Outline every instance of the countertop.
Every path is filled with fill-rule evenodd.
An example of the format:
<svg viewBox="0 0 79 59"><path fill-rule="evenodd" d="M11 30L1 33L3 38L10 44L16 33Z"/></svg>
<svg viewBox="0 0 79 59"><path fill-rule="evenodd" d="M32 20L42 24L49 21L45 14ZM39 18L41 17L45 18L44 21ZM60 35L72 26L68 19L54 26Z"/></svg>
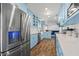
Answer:
<svg viewBox="0 0 79 59"><path fill-rule="evenodd" d="M73 36L70 36L66 34L56 34L57 38L58 39L60 44L63 51L64 56L79 56L79 37L77 38Z"/></svg>

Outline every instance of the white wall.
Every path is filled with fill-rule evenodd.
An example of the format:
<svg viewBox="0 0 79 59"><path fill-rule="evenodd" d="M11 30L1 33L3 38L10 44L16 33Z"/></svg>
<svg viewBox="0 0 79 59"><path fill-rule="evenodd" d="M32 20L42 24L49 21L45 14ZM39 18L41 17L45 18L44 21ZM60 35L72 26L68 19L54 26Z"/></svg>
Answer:
<svg viewBox="0 0 79 59"><path fill-rule="evenodd" d="M56 25L49 25L51 26L47 26L47 30L59 30L59 27Z"/></svg>
<svg viewBox="0 0 79 59"><path fill-rule="evenodd" d="M53 26L48 26L48 30L59 30L59 27L56 25L51 25Z"/></svg>

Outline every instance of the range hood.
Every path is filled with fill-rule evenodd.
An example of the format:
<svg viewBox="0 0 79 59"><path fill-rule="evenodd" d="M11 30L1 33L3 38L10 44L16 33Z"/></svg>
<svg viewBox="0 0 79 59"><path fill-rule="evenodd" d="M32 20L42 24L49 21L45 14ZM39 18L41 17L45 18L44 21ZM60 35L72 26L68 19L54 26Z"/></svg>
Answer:
<svg viewBox="0 0 79 59"><path fill-rule="evenodd" d="M79 3L71 3L71 4L67 10L67 16L68 18L72 16L74 14L79 10Z"/></svg>

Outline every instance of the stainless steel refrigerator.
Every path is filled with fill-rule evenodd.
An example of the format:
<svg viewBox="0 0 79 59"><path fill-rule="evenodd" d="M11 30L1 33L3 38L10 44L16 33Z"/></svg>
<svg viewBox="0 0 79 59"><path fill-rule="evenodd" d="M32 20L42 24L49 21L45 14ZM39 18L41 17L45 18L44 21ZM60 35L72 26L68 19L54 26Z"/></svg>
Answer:
<svg viewBox="0 0 79 59"><path fill-rule="evenodd" d="M25 56L30 55L30 46L29 48L30 44L30 29L29 31L30 27L30 23L29 25L30 21L29 20L30 18L28 14L21 10L20 10L18 6L16 6L16 4L5 3L1 3L0 6L0 55L3 56Z"/></svg>

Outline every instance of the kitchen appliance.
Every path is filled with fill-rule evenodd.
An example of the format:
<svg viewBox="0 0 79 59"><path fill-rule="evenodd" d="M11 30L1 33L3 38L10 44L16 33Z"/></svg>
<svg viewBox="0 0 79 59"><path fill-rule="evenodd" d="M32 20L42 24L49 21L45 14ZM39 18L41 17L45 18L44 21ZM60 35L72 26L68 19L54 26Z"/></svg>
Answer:
<svg viewBox="0 0 79 59"><path fill-rule="evenodd" d="M79 10L79 3L71 3L68 9L67 10L67 16L68 18L72 16L74 14Z"/></svg>
<svg viewBox="0 0 79 59"><path fill-rule="evenodd" d="M30 46L29 40L31 39L29 38L30 37L29 34L30 34L30 31L29 30L30 28L28 28L30 25L29 25L29 21L26 21L26 23L24 23L24 22L22 23L22 20L24 21L26 19L26 20L30 20L27 17L26 13L21 10L20 10L18 6L16 6L16 4L10 4L10 3L2 3L0 4L0 8L1 10L0 10L1 20L0 20L0 54L1 56L22 56L22 55L27 55L27 53L24 53L22 51L25 51L26 50L27 51L27 50L30 51L29 46ZM25 32L26 30L24 30L22 29L23 26L22 26L22 24L27 24L26 29L28 29L27 32ZM29 43L27 46L28 47L28 49L23 47L24 46L24 44ZM22 34L23 31L25 32L25 34ZM24 14L26 16L24 17L22 14ZM27 37L23 39L23 37ZM26 36L25 34L27 34ZM25 49L25 50L22 49ZM29 54L30 52L28 53ZM28 16L29 17L29 16ZM27 36L28 36L28 37Z"/></svg>

